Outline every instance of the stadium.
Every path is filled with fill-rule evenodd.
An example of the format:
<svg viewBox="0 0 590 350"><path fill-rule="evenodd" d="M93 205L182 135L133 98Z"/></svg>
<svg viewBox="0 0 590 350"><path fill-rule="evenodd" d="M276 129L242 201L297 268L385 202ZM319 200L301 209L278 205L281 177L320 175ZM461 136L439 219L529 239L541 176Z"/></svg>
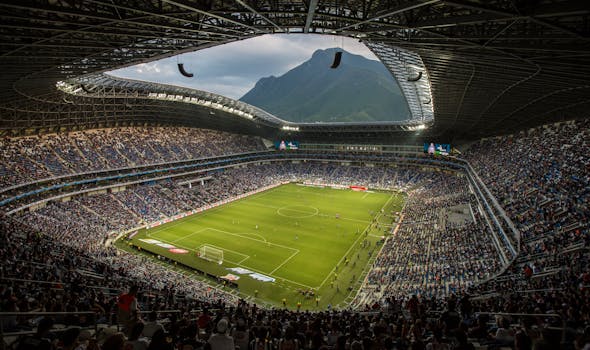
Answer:
<svg viewBox="0 0 590 350"><path fill-rule="evenodd" d="M545 349L590 349L590 8L584 0L364 0L336 1L52 0L0 1L0 176L0 349L183 349L240 350ZM253 97L268 99L268 109L211 91L113 75L112 71L165 59L176 59L174 75L198 81L205 72L193 70L178 57L269 35L333 36L362 44L382 65L363 86L355 74L330 88L350 93L357 83L365 89L386 74L406 103L397 118L372 120L365 109L362 119L288 119L276 78L258 81L255 88L274 86ZM345 99L331 98L303 82L352 71L348 63L361 60L339 48L312 55L323 65L309 77L296 73L294 90L312 102L350 109Z"/></svg>

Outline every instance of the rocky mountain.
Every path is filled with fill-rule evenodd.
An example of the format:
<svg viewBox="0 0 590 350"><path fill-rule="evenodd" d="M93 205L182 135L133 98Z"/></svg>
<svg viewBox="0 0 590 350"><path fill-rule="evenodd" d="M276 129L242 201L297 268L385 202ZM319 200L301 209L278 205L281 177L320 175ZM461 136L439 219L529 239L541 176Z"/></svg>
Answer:
<svg viewBox="0 0 590 350"><path fill-rule="evenodd" d="M335 49L317 50L310 59L279 77L266 77L259 80L252 89L243 96L240 100L261 108L283 119L295 122L359 122L404 120L410 118L406 101L396 81L382 63L343 51L340 67L334 69L330 68L334 59L334 53L342 50Z"/></svg>

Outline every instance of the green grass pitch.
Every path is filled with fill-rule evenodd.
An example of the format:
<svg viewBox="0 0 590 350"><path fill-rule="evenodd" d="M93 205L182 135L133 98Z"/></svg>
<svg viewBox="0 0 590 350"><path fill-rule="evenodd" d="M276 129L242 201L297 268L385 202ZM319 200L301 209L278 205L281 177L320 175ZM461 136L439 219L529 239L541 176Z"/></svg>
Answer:
<svg viewBox="0 0 590 350"><path fill-rule="evenodd" d="M120 241L118 246L138 252L133 247L169 258L191 267L219 276L229 273L239 276L237 293L256 302L281 307L285 298L287 308L295 309L298 302L303 310L325 309L329 304L333 307L345 307L356 293L368 270L369 266L381 247L380 242L393 226L395 219L391 213L401 211L404 198L401 193L378 191L359 192L346 189L336 189L305 186L295 183L280 186L161 226L138 232L130 242ZM223 250L224 259L221 265L198 257L197 253L203 244ZM276 282L264 282L228 271L232 267L239 267L274 278ZM146 243L147 238L190 251L185 254L172 254L168 248ZM313 290L315 297L302 295L301 290ZM222 287L229 291L231 287Z"/></svg>

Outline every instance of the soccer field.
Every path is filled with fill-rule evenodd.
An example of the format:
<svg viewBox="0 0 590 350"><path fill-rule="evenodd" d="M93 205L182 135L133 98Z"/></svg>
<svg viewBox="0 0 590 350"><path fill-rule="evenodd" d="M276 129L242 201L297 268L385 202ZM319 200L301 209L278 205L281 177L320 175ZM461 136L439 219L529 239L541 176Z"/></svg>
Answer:
<svg viewBox="0 0 590 350"><path fill-rule="evenodd" d="M154 228L141 230L129 243L156 254L170 258L183 264L216 276L233 275L240 278L237 282L241 296L254 298L256 302L280 306L286 298L286 306L292 309L300 302L303 309L323 309L328 305L343 306L352 299L365 276L369 263L374 259L381 247L383 236L390 232L395 218L392 212L400 212L404 195L395 192L361 191L304 186L300 184L287 184ZM198 256L202 246L223 251L223 264L203 259ZM304 295L301 290L313 290L314 296ZM237 272L228 269L236 267L244 269Z"/></svg>

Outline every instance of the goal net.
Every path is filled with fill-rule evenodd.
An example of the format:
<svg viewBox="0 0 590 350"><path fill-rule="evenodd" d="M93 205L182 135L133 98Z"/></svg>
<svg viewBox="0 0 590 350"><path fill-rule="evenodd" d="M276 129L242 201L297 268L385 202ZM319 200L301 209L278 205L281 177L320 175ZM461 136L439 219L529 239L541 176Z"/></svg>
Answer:
<svg viewBox="0 0 590 350"><path fill-rule="evenodd" d="M208 245L204 245L199 248L199 249L198 253L200 258L202 258L209 261L216 262L220 264L222 264L224 256L223 254L223 250Z"/></svg>

